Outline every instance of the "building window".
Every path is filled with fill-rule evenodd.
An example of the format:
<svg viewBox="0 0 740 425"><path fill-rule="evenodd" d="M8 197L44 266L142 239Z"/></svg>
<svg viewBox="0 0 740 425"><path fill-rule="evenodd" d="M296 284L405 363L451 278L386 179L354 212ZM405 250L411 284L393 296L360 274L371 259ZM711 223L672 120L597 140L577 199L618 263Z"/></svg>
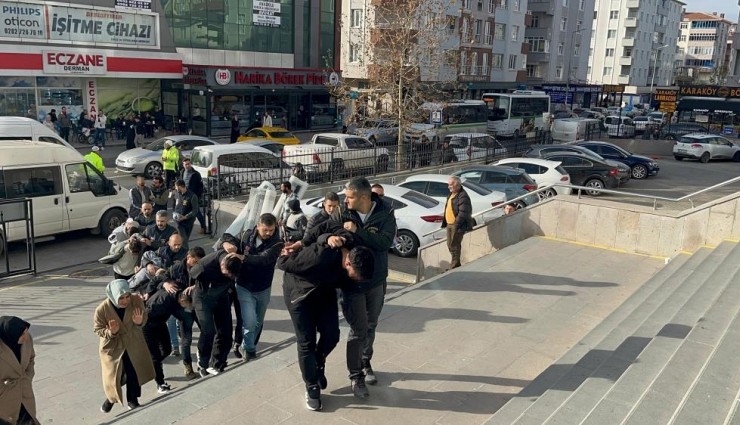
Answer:
<svg viewBox="0 0 740 425"><path fill-rule="evenodd" d="M515 25L512 25L512 31L511 38L512 36L512 41L518 41L519 30L519 26Z"/></svg>
<svg viewBox="0 0 740 425"><path fill-rule="evenodd" d="M496 23L494 29L494 38L497 40L504 40L505 38L505 34L506 26L507 25L503 24Z"/></svg>
<svg viewBox="0 0 740 425"><path fill-rule="evenodd" d="M618 19L619 17L619 11L617 10L613 10L611 11L610 12L609 19Z"/></svg>
<svg viewBox="0 0 740 425"><path fill-rule="evenodd" d="M491 25L491 21L486 21L484 25L484 31L485 41L484 39L485 44L492 44Z"/></svg>
<svg viewBox="0 0 740 425"><path fill-rule="evenodd" d="M564 53L564 42L560 42L558 45L558 55L563 55Z"/></svg>
<svg viewBox="0 0 740 425"><path fill-rule="evenodd" d="M539 15L532 15L531 23L531 27L534 28L538 28L539 26Z"/></svg>
<svg viewBox="0 0 740 425"><path fill-rule="evenodd" d="M491 68L495 69L501 69L503 66L503 54L492 54Z"/></svg>
<svg viewBox="0 0 740 425"><path fill-rule="evenodd" d="M469 74L468 73L467 60L466 53L468 53L464 50L460 50L460 74L465 75Z"/></svg>
<svg viewBox="0 0 740 425"><path fill-rule="evenodd" d="M362 23L363 10L361 9L352 9L351 12L351 27L356 28L361 27Z"/></svg>
<svg viewBox="0 0 740 425"><path fill-rule="evenodd" d="M590 75L591 73L592 68L593 67L589 66L587 68L587 75Z"/></svg>
<svg viewBox="0 0 740 425"><path fill-rule="evenodd" d="M517 55L513 54L510 54L509 57L509 69L511 70L516 69L517 59Z"/></svg>
<svg viewBox="0 0 740 425"><path fill-rule="evenodd" d="M487 75L489 74L488 61L488 53L483 53L482 56L482 70L481 74L483 75Z"/></svg>
<svg viewBox="0 0 740 425"><path fill-rule="evenodd" d="M680 35L678 39L679 42L685 42L686 40L686 36L684 35Z"/></svg>
<svg viewBox="0 0 740 425"><path fill-rule="evenodd" d="M563 17L561 21L560 29L561 31L565 31L567 27L567 18Z"/></svg>
<svg viewBox="0 0 740 425"><path fill-rule="evenodd" d="M683 29L687 29L688 27L688 23L686 22L684 22L680 24L680 28Z"/></svg>
<svg viewBox="0 0 740 425"><path fill-rule="evenodd" d="M573 56L579 56L580 46L580 45L576 44L578 45L575 45L573 54L575 55Z"/></svg>
<svg viewBox="0 0 740 425"><path fill-rule="evenodd" d="M562 0L562 4L564 7L568 7L569 1L567 0Z"/></svg>
<svg viewBox="0 0 740 425"><path fill-rule="evenodd" d="M489 0L488 3L488 13L490 14L494 13L495 9L495 0Z"/></svg>
<svg viewBox="0 0 740 425"><path fill-rule="evenodd" d="M611 39L616 38L616 30L608 30L607 37L607 38Z"/></svg>
<svg viewBox="0 0 740 425"><path fill-rule="evenodd" d="M527 77L539 77L538 67L535 65L527 65L526 67Z"/></svg>
<svg viewBox="0 0 740 425"><path fill-rule="evenodd" d="M556 79L562 79L563 70L561 66L557 66L559 67L556 67L556 73L555 71L556 77Z"/></svg>
<svg viewBox="0 0 740 425"><path fill-rule="evenodd" d="M512 10L516 11L520 11L520 0L512 0Z"/></svg>
<svg viewBox="0 0 740 425"><path fill-rule="evenodd" d="M608 57L613 57L615 52L615 49L611 48L607 48L605 52L605 56Z"/></svg>
<svg viewBox="0 0 740 425"><path fill-rule="evenodd" d="M352 43L350 44L349 55L349 62L352 63L356 63L360 62L361 58L361 54L360 47L356 44Z"/></svg>
<svg viewBox="0 0 740 425"><path fill-rule="evenodd" d="M579 0L579 10L583 11L585 6L585 0Z"/></svg>
<svg viewBox="0 0 740 425"><path fill-rule="evenodd" d="M612 67L604 67L603 70L603 74L604 76L608 76L612 75Z"/></svg>
<svg viewBox="0 0 740 425"><path fill-rule="evenodd" d="M542 37L528 37L524 40L529 46L529 52L534 53L548 53L548 42Z"/></svg>
<svg viewBox="0 0 740 425"><path fill-rule="evenodd" d="M578 20L577 23L576 27L576 31L581 31L582 29L582 25L583 21L582 20Z"/></svg>

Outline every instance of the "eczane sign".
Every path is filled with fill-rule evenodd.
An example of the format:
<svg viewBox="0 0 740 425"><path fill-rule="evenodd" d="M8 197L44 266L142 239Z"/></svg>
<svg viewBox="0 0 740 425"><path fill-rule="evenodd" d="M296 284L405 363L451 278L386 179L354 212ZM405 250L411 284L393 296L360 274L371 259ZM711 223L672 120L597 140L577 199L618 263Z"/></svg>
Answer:
<svg viewBox="0 0 740 425"><path fill-rule="evenodd" d="M104 75L106 72L106 56L100 53L80 53L72 51L43 51L43 70L45 74L68 75L68 74L87 75Z"/></svg>

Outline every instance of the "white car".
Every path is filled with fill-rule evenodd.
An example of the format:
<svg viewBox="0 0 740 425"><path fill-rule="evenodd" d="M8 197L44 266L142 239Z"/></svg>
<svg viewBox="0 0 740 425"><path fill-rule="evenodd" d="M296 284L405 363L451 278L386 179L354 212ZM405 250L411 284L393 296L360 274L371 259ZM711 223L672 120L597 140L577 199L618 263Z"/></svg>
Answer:
<svg viewBox="0 0 740 425"><path fill-rule="evenodd" d="M502 208L491 210L491 208L502 204L506 202L507 198L505 193L498 191L493 191L478 184L466 181L463 177L463 187L470 197L473 211L474 218L476 218L477 223L486 222L501 216L503 212ZM402 183L398 186L410 189L415 190L439 201L444 205L449 194L448 181L450 176L441 174L419 174L410 176Z"/></svg>
<svg viewBox="0 0 740 425"><path fill-rule="evenodd" d="M217 145L217 142L204 137L192 135L173 135L156 140L143 147L126 150L119 154L115 161L117 171L134 175L139 174L143 175L147 178L152 178L155 176L162 175L162 162L161 157L165 142L170 141L179 149L181 158L190 157L194 148L202 146L210 146Z"/></svg>
<svg viewBox="0 0 740 425"><path fill-rule="evenodd" d="M710 160L715 159L731 159L734 161L740 161L740 147L724 137L708 134L689 134L681 137L674 145L673 150L673 154L676 160L681 160L685 158L696 159L705 164Z"/></svg>
<svg viewBox="0 0 740 425"><path fill-rule="evenodd" d="M456 156L458 161L464 161L482 159L490 160L497 158L505 157L507 150L493 137L485 133L461 133L447 135L443 141L449 142Z"/></svg>
<svg viewBox="0 0 740 425"><path fill-rule="evenodd" d="M571 184L570 177L567 171L561 166L559 161L553 161L535 158L507 158L497 162L496 165L507 166L524 170L538 185L539 188L554 184ZM547 198L559 194L569 195L573 190L569 187L556 187L538 193L541 199Z"/></svg>
<svg viewBox="0 0 740 425"><path fill-rule="evenodd" d="M384 199L394 210L397 225L396 244L392 250L401 257L411 257L416 256L419 247L434 242L436 237L431 233L440 229L444 215L444 204L430 197L416 191L392 185L383 184L385 194ZM320 211L320 207L324 196L301 201L304 214L309 218ZM344 205L344 190L338 193L340 200L340 205Z"/></svg>
<svg viewBox="0 0 740 425"><path fill-rule="evenodd" d="M613 116L607 116L604 122L609 137L621 137L630 138L635 136L636 128L631 118L626 116Z"/></svg>
<svg viewBox="0 0 740 425"><path fill-rule="evenodd" d="M359 135L366 138L372 143L380 146L387 145L393 145L397 143L398 133L399 128L397 122L389 119L377 119L369 118L362 121L359 126L352 130L351 134Z"/></svg>

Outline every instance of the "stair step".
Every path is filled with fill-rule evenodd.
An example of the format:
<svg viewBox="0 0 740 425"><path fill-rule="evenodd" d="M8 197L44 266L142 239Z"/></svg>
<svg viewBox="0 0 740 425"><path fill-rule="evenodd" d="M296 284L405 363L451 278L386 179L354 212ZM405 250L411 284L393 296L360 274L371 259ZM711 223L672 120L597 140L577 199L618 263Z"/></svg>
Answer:
<svg viewBox="0 0 740 425"><path fill-rule="evenodd" d="M543 423L550 418L574 396L576 404L581 407L596 405L602 396L612 388L613 384L649 344L653 336L659 332L664 323L671 319L702 285L708 276L718 268L732 249L732 245L724 244L712 251L694 270L685 270L685 274L678 273L677 277L684 276L679 282L666 282L631 315L616 327L591 351L584 358L589 364L584 368L580 360L571 372L567 374L550 390L537 399L524 414L538 419ZM578 423L582 418L571 418L567 421ZM586 415L590 409L585 409L582 415ZM583 384L587 389L579 389ZM567 413L574 414L570 408ZM582 397L588 400L581 402Z"/></svg>
<svg viewBox="0 0 740 425"><path fill-rule="evenodd" d="M511 424L547 390L560 380L563 376L578 365L588 367L589 359L594 357L592 348L600 342L621 323L629 318L645 317L655 308L647 308L641 307L649 302L654 303L654 298L665 297L689 275L707 258L712 251L703 247L692 255L680 255L675 258L647 282L639 288L618 308L600 323L553 365L536 378L516 396L495 413L487 423L491 425L497 424L504 425Z"/></svg>
<svg viewBox="0 0 740 425"><path fill-rule="evenodd" d="M686 395L719 344L740 307L740 285L732 285L734 274L726 279L729 283L713 304L698 321L668 362L631 413L627 423L638 424L650 421L657 423L667 423ZM737 259L737 255L728 256L729 261ZM737 247L733 253L740 251Z"/></svg>
<svg viewBox="0 0 740 425"><path fill-rule="evenodd" d="M690 393L678 411L673 425L683 425L700 423L707 424L722 423L734 405L740 386L740 368L737 363L738 354L740 350L740 313L736 313L735 317L719 345L709 360Z"/></svg>

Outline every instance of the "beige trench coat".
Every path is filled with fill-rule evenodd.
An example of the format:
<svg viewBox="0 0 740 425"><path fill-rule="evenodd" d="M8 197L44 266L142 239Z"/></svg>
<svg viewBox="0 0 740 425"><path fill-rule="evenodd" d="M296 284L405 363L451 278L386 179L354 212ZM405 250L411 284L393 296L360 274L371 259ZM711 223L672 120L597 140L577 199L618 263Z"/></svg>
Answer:
<svg viewBox="0 0 740 425"><path fill-rule="evenodd" d="M30 415L36 420L36 410L35 399L32 388L32 380L34 376L35 354L32 341L29 337L29 341L21 345L21 359L20 363L10 348L0 340L0 419L15 425L20 413L21 404L23 404Z"/></svg>
<svg viewBox="0 0 740 425"><path fill-rule="evenodd" d="M146 320L146 309L140 297L133 295L121 322L111 302L106 298L96 309L94 316L94 331L100 338L99 350L101 362L103 387L107 399L114 403L123 403L124 399L122 392L121 379L123 371L123 363L122 359L124 352L128 352L129 357L136 371L138 381L141 386L154 379L155 373L151 357L144 338L141 326L134 324L132 318L134 309L139 308L144 312L144 324ZM109 320L119 320L119 332L114 335L106 328Z"/></svg>

